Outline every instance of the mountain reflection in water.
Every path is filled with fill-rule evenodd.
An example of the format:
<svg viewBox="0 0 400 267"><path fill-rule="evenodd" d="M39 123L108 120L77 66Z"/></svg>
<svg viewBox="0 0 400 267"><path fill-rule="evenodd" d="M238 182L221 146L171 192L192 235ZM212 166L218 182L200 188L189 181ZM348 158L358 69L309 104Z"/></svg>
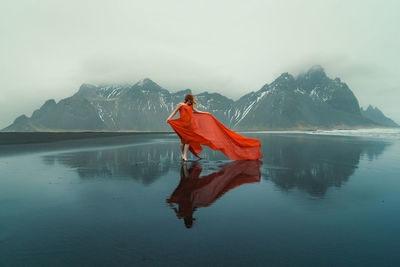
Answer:
<svg viewBox="0 0 400 267"><path fill-rule="evenodd" d="M263 164L261 171L263 179L271 181L282 190L288 192L295 188L303 191L315 197L323 197L329 187L339 187L346 182L358 167L361 157L365 157L371 161L376 159L391 143L380 141L372 141L348 137L278 135L274 134L253 134L252 136L258 138L262 141ZM178 142L167 141L148 145L139 145L114 148L104 148L100 147L96 150L92 150L43 155L42 160L49 165L60 163L76 170L81 179L110 178L126 177L131 178L146 185L150 185L155 181L172 170L178 172L180 159ZM210 164L216 171L222 163L226 162L227 158L221 153L206 148L202 154L207 160L201 160L202 164Z"/></svg>
<svg viewBox="0 0 400 267"><path fill-rule="evenodd" d="M180 173L180 180L179 184L167 201L176 214L179 219L183 219L186 227L191 228L195 219L193 216L194 211L200 207L206 207L211 205L225 193L243 184L260 182L261 173L260 172L261 161L235 161L226 164L218 171L205 176L201 176L202 168L200 162L194 162L188 169L187 162L182 162ZM178 205L175 208L174 204Z"/></svg>
<svg viewBox="0 0 400 267"><path fill-rule="evenodd" d="M323 197L329 187L340 187L354 172L358 167L361 157L366 155L369 160L374 160L381 154L389 144L384 142L373 142L356 138L330 137L319 137L317 138L305 136L292 137L278 136L267 136L268 141L263 148L263 162L273 166L279 166L279 168L272 168L266 167L263 171L263 178L275 183L281 190L288 191L293 188L297 188L315 197Z"/></svg>
<svg viewBox="0 0 400 267"><path fill-rule="evenodd" d="M339 136L320 136L298 133L252 133L244 135L262 140L263 161L231 161L220 152L207 149L203 151L204 160L182 163L180 159L179 138L171 134L133 134L99 138L85 133L85 139L48 142L25 143L31 139L39 141L46 139L46 135L39 138L34 133L14 138L12 143L0 145L0 266L238 266L399 266L400 258L397 248L400 241L398 230L400 223L400 197L398 193L400 166L400 139Z"/></svg>

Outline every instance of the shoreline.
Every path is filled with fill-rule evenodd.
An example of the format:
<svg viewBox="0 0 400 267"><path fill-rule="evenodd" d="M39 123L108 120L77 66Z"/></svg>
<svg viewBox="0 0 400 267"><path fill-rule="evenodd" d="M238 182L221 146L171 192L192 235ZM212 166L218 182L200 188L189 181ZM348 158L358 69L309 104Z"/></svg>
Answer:
<svg viewBox="0 0 400 267"><path fill-rule="evenodd" d="M335 127L328 127L324 128L318 127L307 127L285 128L278 128L256 129L229 129L238 132L264 132L285 131L289 132L294 131L321 131L344 130L356 130L379 129L400 129L400 127L390 127L386 126L372 127L355 127L339 126ZM127 130L110 131L106 130L51 130L49 131L0 131L0 135L4 134L21 133L131 133L129 134L136 133L140 134L147 133L174 133L174 130L166 131L149 131Z"/></svg>
<svg viewBox="0 0 400 267"><path fill-rule="evenodd" d="M147 135L168 134L174 132L99 132L84 131L80 132L0 132L0 145L26 144L39 143L48 143L60 141L88 139L89 138L100 138L124 136L135 135L141 135L145 134Z"/></svg>
<svg viewBox="0 0 400 267"><path fill-rule="evenodd" d="M50 132L0 132L0 146L5 145L25 144L44 143L49 143L61 141L67 141L87 139L113 137L124 137L133 135L142 136L161 135L159 137L176 133L172 131L152 131L154 132L146 131L117 131L113 132L109 131L68 131L58 132L52 131ZM306 134L327 135L347 135L352 136L351 132L360 133L383 133L389 130L393 130L400 133L400 128L388 127L382 127L380 128L369 128L323 129L293 129L289 130L285 129L279 130L251 130L235 131L239 133L266 133Z"/></svg>

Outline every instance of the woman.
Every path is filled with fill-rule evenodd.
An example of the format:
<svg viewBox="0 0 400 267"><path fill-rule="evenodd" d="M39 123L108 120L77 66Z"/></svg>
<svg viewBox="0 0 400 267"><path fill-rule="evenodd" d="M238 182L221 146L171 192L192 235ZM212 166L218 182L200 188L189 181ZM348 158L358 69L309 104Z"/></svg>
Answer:
<svg viewBox="0 0 400 267"><path fill-rule="evenodd" d="M260 140L252 138L248 138L241 135L230 130L221 123L213 116L210 113L198 111L193 105L198 103L194 99L193 95L187 94L183 103L179 103L176 108L166 120L181 139L181 154L182 160L187 161L187 151L190 150L196 157L201 158L198 154L203 150L201 145L205 145L214 150L219 150L231 159L238 160L255 160L263 158L260 152L261 145ZM177 119L171 120L179 110L181 116Z"/></svg>
<svg viewBox="0 0 400 267"><path fill-rule="evenodd" d="M191 228L195 219L193 215L197 208L210 206L223 195L229 191L244 184L260 182L261 173L260 168L263 162L256 160L250 161L234 161L226 164L218 171L201 177L202 167L198 162L193 162L189 169L186 162L182 162L180 174L180 180L179 184L167 200L167 202L174 211L179 219L183 219L186 227Z"/></svg>

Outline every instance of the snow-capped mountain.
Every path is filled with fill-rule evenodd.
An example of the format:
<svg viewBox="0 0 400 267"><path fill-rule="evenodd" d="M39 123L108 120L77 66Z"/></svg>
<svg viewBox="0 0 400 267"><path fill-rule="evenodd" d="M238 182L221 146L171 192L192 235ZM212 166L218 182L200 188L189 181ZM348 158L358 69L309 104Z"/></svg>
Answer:
<svg viewBox="0 0 400 267"><path fill-rule="evenodd" d="M283 73L274 81L270 84L265 84L260 90L248 94L239 99L235 104L236 109L232 118L231 118L234 128L243 129L280 129L303 128L326 128L341 127L374 126L371 121L361 116L359 105L357 99L345 83L342 83L339 78L333 80L328 77L320 66L314 66L308 72L300 74L296 77L288 73Z"/></svg>
<svg viewBox="0 0 400 267"><path fill-rule="evenodd" d="M47 100L41 108L35 111L30 119L24 115L17 118L13 124L2 131L18 131L81 130L102 130L109 131L126 130L149 131L165 131L170 130L170 126L164 122L168 116L175 108L178 103L183 101L184 97L187 93L191 93L190 89L183 90L175 93L171 93L148 78L146 78L132 85L100 85L82 84L78 91L73 96L63 99L57 103L53 99ZM199 109L208 110L214 114L221 122L226 123L225 108L230 105L234 102L233 101L217 93L210 94L205 92L197 96L200 102Z"/></svg>
<svg viewBox="0 0 400 267"><path fill-rule="evenodd" d="M210 112L219 120L230 128L244 130L311 128L358 127L373 127L379 124L362 116L357 99L347 85L338 78L331 80L320 66L314 66L307 72L295 77L288 73L284 73L270 84L265 84L259 91L248 93L236 101L217 93L204 92L197 95L198 109ZM40 109L34 111L30 118L25 115L20 116L9 126L1 131L73 131L77 130L108 131L130 130L139 131L172 131L165 120L187 93L191 93L190 89L180 91L172 93L146 77L133 85L101 85L83 84L75 94L56 103L53 99L47 100Z"/></svg>

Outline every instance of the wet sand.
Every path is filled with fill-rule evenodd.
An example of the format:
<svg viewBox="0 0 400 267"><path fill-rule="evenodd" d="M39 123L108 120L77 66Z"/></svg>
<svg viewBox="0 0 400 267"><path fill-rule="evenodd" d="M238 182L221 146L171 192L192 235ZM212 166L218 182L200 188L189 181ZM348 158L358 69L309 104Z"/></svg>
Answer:
<svg viewBox="0 0 400 267"><path fill-rule="evenodd" d="M399 168L400 142L394 139L282 133L245 133L261 140L264 158L259 162L233 162L220 153L205 148L203 155L205 160L182 163L179 157L179 139L172 133L73 133L9 135L7 141L1 133L0 158L0 266L209 266L241 266L246 265L269 266L394 266L400 264L400 257L397 249L400 239L397 229L400 222Z"/></svg>

